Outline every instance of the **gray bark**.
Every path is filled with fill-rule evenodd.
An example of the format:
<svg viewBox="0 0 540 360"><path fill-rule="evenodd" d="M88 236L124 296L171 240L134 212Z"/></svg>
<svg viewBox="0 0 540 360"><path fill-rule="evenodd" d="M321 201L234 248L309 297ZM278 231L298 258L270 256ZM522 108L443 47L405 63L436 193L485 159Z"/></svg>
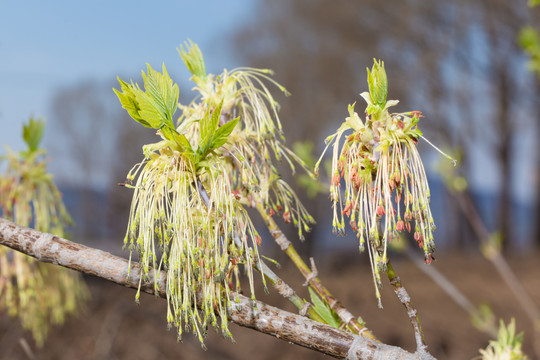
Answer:
<svg viewBox="0 0 540 360"><path fill-rule="evenodd" d="M258 301L254 302L241 294L233 294L237 302L229 308L229 317L232 322L307 348L318 351L336 358L361 359L434 359L431 355L424 352L410 353L400 348L376 342L311 320L305 317L278 309ZM92 275L131 288L137 288L139 284L140 268L138 263L132 262L128 277L128 260L118 257L106 252L69 241L56 236L20 226L7 220L0 218L0 244L33 257L40 261L51 263ZM155 288L153 278L142 284L141 291L166 297L166 274L160 271Z"/></svg>

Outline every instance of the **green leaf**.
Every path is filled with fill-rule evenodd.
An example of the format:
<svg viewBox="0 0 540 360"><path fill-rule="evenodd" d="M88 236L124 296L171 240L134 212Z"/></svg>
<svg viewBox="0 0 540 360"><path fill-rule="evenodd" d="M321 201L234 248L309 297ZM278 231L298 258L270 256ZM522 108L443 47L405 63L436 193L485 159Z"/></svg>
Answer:
<svg viewBox="0 0 540 360"><path fill-rule="evenodd" d="M142 75L145 87L145 91L141 90L138 84L129 84L118 78L122 90L113 89L120 101L124 109L126 109L131 117L136 121L147 127L159 129L165 126L171 129L175 129L174 125L173 116L177 107L179 92L178 85L173 83L167 72L164 64L163 67L163 74L156 71L147 63L147 74L142 70Z"/></svg>
<svg viewBox="0 0 540 360"><path fill-rule="evenodd" d="M201 143L207 143L209 144L214 132L218 128L222 110L223 99L214 110L210 116L210 108L208 108L206 113L204 117L200 122L200 131Z"/></svg>
<svg viewBox="0 0 540 360"><path fill-rule="evenodd" d="M193 153L193 150L191 145L189 141L185 135L173 132L174 140L181 148L181 152L186 153Z"/></svg>
<svg viewBox="0 0 540 360"><path fill-rule="evenodd" d="M222 126L218 128L222 109L223 101L214 109L211 117L208 110L203 120L202 118L200 124L201 139L197 151L200 160L204 159L210 152L224 145L227 141L229 136L238 122L238 118L228 122Z"/></svg>
<svg viewBox="0 0 540 360"><path fill-rule="evenodd" d="M32 116L27 125L25 123L23 126L23 138L29 148L30 152L33 152L37 150L43 136L44 129L45 123L43 119L35 120Z"/></svg>
<svg viewBox="0 0 540 360"><path fill-rule="evenodd" d="M158 103L144 92L140 91L141 92L136 93L136 100L140 109L139 112L140 117L146 122L154 129L158 129L165 125L167 121Z"/></svg>
<svg viewBox="0 0 540 360"><path fill-rule="evenodd" d="M181 58L187 67L190 72L195 76L201 79L205 79L206 77L205 62L201 51L197 44L188 39L189 40L185 44L187 51L181 44L180 49L177 49Z"/></svg>
<svg viewBox="0 0 540 360"><path fill-rule="evenodd" d="M145 87L145 93L151 102L153 108L151 116L155 116L156 111L162 119L162 126L166 125L169 127L174 128L173 116L177 108L178 103L179 91L178 85L173 83L167 72L165 65L163 63L162 68L163 74L156 71L147 63L147 75L142 70L142 75ZM141 110L144 110L141 105Z"/></svg>
<svg viewBox="0 0 540 360"><path fill-rule="evenodd" d="M338 315L332 310L330 308L326 303L322 301L318 295L313 291L311 287L308 288L310 294L311 302L312 302L314 311L329 325L334 327L339 328L341 322Z"/></svg>
<svg viewBox="0 0 540 360"><path fill-rule="evenodd" d="M211 145L212 150L220 147L224 145L227 141L229 136L232 132L233 130L236 126L239 120L239 118L230 121L225 124L217 129L213 137Z"/></svg>
<svg viewBox="0 0 540 360"><path fill-rule="evenodd" d="M369 91L373 104L378 105L382 108L385 106L387 94L387 76L384 67L384 62L374 59L374 64L371 71L367 69L368 76L367 80L368 80Z"/></svg>
<svg viewBox="0 0 540 360"><path fill-rule="evenodd" d="M142 119L139 113L140 109L139 105L136 99L136 92L141 91L137 86L132 83L128 84L118 77L117 78L121 86L121 92L113 88L113 90L121 102L122 106L134 120L138 122L147 127L152 127L149 123Z"/></svg>

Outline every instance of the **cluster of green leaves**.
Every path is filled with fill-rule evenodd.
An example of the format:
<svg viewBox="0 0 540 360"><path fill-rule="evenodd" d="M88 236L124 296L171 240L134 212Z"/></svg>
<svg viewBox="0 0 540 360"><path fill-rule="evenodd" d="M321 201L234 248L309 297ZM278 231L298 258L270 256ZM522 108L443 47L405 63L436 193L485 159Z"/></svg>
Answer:
<svg viewBox="0 0 540 360"><path fill-rule="evenodd" d="M43 345L50 325L63 323L67 315L75 313L82 303L88 296L88 291L79 274L57 266L37 261L30 257L0 246L0 273L4 281L0 281L0 308L7 309L10 315L19 317L24 328L31 331L36 342L39 346ZM28 124L23 126L23 138L29 148L18 153L8 150L8 154L0 159L7 161L6 173L0 174L0 211L4 217L24 226L31 226L40 231L52 233L63 237L65 227L72 222L61 199L61 194L53 183L52 176L46 172L45 150L39 147L44 131L44 121L31 118Z"/></svg>
<svg viewBox="0 0 540 360"><path fill-rule="evenodd" d="M195 168L199 168L206 157L213 151L224 145L239 119L235 119L219 127L219 120L221 116L223 101L212 112L209 107L200 121L200 140L195 150L186 136L177 131L173 117L178 107L179 90L178 85L174 84L167 72L165 65L163 65L163 73L158 73L147 63L147 73L141 71L144 84L144 90L132 82L128 83L120 79L121 91L113 89L124 108L134 120L147 127L159 130L166 143L159 143L145 147L145 153L156 150L165 145L174 151L178 151L185 157L191 161Z"/></svg>

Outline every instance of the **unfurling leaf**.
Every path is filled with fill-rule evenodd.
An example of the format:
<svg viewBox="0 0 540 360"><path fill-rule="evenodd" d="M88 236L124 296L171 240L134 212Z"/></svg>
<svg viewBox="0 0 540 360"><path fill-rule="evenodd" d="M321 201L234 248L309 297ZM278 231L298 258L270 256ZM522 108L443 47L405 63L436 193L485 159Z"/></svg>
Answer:
<svg viewBox="0 0 540 360"><path fill-rule="evenodd" d="M177 49L179 53L181 58L184 62L189 71L195 76L203 80L206 76L205 64L203 55L199 47L190 40L187 41L189 42L185 43L186 50L181 44L180 49Z"/></svg>
<svg viewBox="0 0 540 360"><path fill-rule="evenodd" d="M142 75L145 87L145 91L141 90L138 84L133 83L129 84L118 78L121 88L121 92L116 89L113 89L120 101L124 109L126 109L131 117L136 121L147 127L159 129L165 126L170 129L174 129L174 125L173 116L177 107L179 92L178 85L173 83L167 72L164 64L163 67L163 74L156 71L147 63L148 74L142 71Z"/></svg>
<svg viewBox="0 0 540 360"><path fill-rule="evenodd" d="M208 110L204 118L200 122L200 133L201 139L197 151L200 160L202 160L212 151L224 145L227 141L229 136L238 122L238 118L228 122L220 127L219 126L219 120L221 116L223 101L213 110L212 116L210 115Z"/></svg>
<svg viewBox="0 0 540 360"><path fill-rule="evenodd" d="M227 142L229 135L230 135L237 124L239 120L239 118L230 121L217 129L213 137L212 143L211 146L212 149L216 149L222 146Z"/></svg>
<svg viewBox="0 0 540 360"><path fill-rule="evenodd" d="M210 108L208 108L205 115L203 119L200 120L200 135L201 139L200 143L204 145L205 144L209 145L214 132L218 128L219 124L219 119L221 115L223 103L223 99L217 106L214 110L210 116Z"/></svg>
<svg viewBox="0 0 540 360"><path fill-rule="evenodd" d="M28 125L23 125L23 138L29 148L29 152L33 152L37 150L42 138L44 129L45 122L42 119L34 120L34 118L30 118Z"/></svg>
<svg viewBox="0 0 540 360"><path fill-rule="evenodd" d="M369 90L373 104L380 106L381 108L385 106L387 94L387 78L385 70L383 61L378 61L374 59L374 64L371 71L367 68L368 78L368 82Z"/></svg>
<svg viewBox="0 0 540 360"><path fill-rule="evenodd" d="M338 315L324 302L320 299L318 295L310 287L308 288L310 295L311 301L313 304L313 309L327 324L336 328L339 328L340 324L340 319Z"/></svg>

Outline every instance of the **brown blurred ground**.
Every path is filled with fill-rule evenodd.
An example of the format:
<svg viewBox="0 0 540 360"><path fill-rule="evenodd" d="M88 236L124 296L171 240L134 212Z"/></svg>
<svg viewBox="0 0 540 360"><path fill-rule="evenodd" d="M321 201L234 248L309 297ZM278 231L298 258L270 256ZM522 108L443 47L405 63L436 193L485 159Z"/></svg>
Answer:
<svg viewBox="0 0 540 360"><path fill-rule="evenodd" d="M29 342L36 359L128 359L132 360L173 359L321 359L328 357L251 330L232 325L232 331L237 343L233 344L211 331L206 343L208 350L204 351L191 334L185 335L182 343L177 343L175 330L168 331L165 319L165 300L143 295L139 307L133 302L135 291L97 279L87 278L92 297L85 312L76 319L69 320L65 326L53 328L43 349L36 349L29 335L22 331L17 323L4 317L0 318L0 359L29 359L20 343L22 337ZM420 318L430 351L439 359L470 359L478 355L478 348L487 346L488 336L480 333L471 326L466 314L417 268L408 261L394 261L394 266L401 277L419 311ZM385 286L383 297L384 310L377 310L369 269L361 256L354 254L354 262L349 261L352 255L339 256L325 264L319 264L321 279L354 314L362 316L369 327L383 342L414 350L414 338L404 311L392 292L389 285ZM489 302L496 315L508 320L515 316L518 329L525 331L525 351L533 358L531 340L532 327L507 288L488 262L478 256L458 256L440 251L435 266L454 282L475 304ZM535 253L522 258L511 258L510 263L536 302L540 304L540 264ZM292 306L272 292L269 296L258 290L258 299L294 312ZM281 271L300 292L302 280L294 272Z"/></svg>

